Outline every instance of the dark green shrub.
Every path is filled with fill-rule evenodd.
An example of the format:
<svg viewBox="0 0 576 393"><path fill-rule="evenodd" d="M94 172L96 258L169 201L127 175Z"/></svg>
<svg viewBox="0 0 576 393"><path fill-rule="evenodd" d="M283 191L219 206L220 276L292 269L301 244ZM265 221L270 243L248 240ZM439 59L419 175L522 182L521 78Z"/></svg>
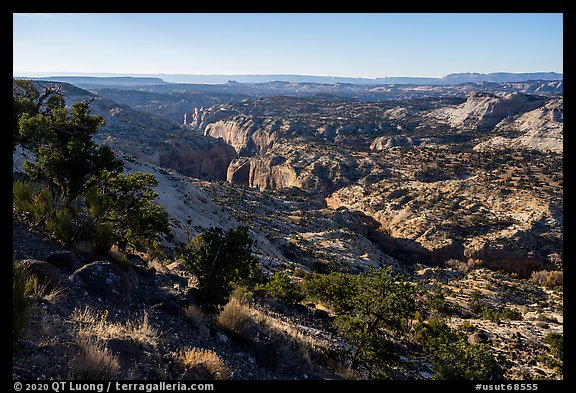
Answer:
<svg viewBox="0 0 576 393"><path fill-rule="evenodd" d="M416 331L415 338L432 362L435 373L433 379L461 380L498 379L502 378L503 372L502 368L492 353L490 347L484 344L468 344L465 335L454 331L441 319L434 319L415 326Z"/></svg>
<svg viewBox="0 0 576 393"><path fill-rule="evenodd" d="M500 319L505 320L523 320L522 313L516 310L506 307L500 311Z"/></svg>
<svg viewBox="0 0 576 393"><path fill-rule="evenodd" d="M561 373L563 372L563 363L562 361L549 356L543 355L538 357L538 361L544 364L549 368L558 372Z"/></svg>
<svg viewBox="0 0 576 393"><path fill-rule="evenodd" d="M283 300L290 303L297 303L303 300L304 296L301 291L299 285L293 282L293 281L287 274L280 272L275 272L268 283L264 287L271 295L277 299Z"/></svg>
<svg viewBox="0 0 576 393"><path fill-rule="evenodd" d="M462 340L460 340L454 343L448 344L440 348L433 356L434 379L449 380L487 380L502 379L503 371L497 360L493 355L489 346L485 344L469 344Z"/></svg>
<svg viewBox="0 0 576 393"><path fill-rule="evenodd" d="M89 239L95 252L101 255L105 255L112 247L114 243L114 234L113 227L111 223L102 223L95 226L89 236Z"/></svg>
<svg viewBox="0 0 576 393"><path fill-rule="evenodd" d="M71 244L73 240L75 240L78 228L74 220L73 213L71 213L69 209L65 207L60 207L51 211L49 216L45 222L45 228L54 238L67 245Z"/></svg>
<svg viewBox="0 0 576 393"><path fill-rule="evenodd" d="M470 302L470 306L473 312L482 318L495 322L508 319L511 320L521 320L523 319L522 315L519 311L511 309L507 307L500 309L495 309L491 307L485 302L481 299L481 295L477 290L471 294Z"/></svg>
<svg viewBox="0 0 576 393"><path fill-rule="evenodd" d="M34 183L24 180L18 180L13 182L13 208L15 212L22 215L26 221L33 225L43 224L50 213L54 197L47 186Z"/></svg>
<svg viewBox="0 0 576 393"><path fill-rule="evenodd" d="M563 335L555 332L550 332L543 340L543 342L548 345L549 348L552 355L559 359L563 359Z"/></svg>
<svg viewBox="0 0 576 393"><path fill-rule="evenodd" d="M197 277L198 286L192 290L197 302L205 312L213 313L219 311L227 302L233 288L236 284L251 287L255 284L259 277L259 264L252 254L252 246L253 242L246 227L240 227L225 233L217 229L212 229L197 236L179 250L177 261Z"/></svg>
<svg viewBox="0 0 576 393"><path fill-rule="evenodd" d="M437 290L438 291L429 292L426 296L426 307L430 310L439 315L448 315L452 313L452 310L448 302L446 302L445 297L442 292Z"/></svg>
<svg viewBox="0 0 576 393"><path fill-rule="evenodd" d="M25 268L17 263L13 263L13 311L12 315L13 329L13 346L24 336L30 315L30 308L31 300L30 296L33 290L33 280Z"/></svg>
<svg viewBox="0 0 576 393"><path fill-rule="evenodd" d="M345 312L350 310L354 307L353 298L358 291L359 277L348 273L338 272L333 272L328 274L324 274L316 273L308 275L304 280L303 285L303 292L307 298L313 301L318 301L337 312Z"/></svg>
<svg viewBox="0 0 576 393"><path fill-rule="evenodd" d="M399 359L394 349L392 338L406 333L410 321L415 312L414 289L403 277L394 275L391 268L373 270L363 275L352 275L344 273L333 273L323 276L314 276L307 280L307 293L337 310L338 314L333 324L350 347L350 369L361 370L367 374L369 378L390 378L393 367Z"/></svg>

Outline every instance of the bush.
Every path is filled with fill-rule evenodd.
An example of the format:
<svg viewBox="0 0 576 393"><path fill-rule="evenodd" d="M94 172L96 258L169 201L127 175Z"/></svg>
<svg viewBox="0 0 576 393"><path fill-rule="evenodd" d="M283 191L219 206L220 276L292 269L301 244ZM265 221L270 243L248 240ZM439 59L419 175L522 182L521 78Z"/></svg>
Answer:
<svg viewBox="0 0 576 393"><path fill-rule="evenodd" d="M426 296L426 307L430 310L434 311L437 315L447 315L451 314L453 310L450 306L446 301L444 296L441 291L437 290L432 292L428 292Z"/></svg>
<svg viewBox="0 0 576 393"><path fill-rule="evenodd" d="M523 318L522 313L516 310L506 307L500 311L500 319L507 320L523 320Z"/></svg>
<svg viewBox="0 0 576 393"><path fill-rule="evenodd" d="M558 372L561 373L563 372L563 363L562 361L549 356L548 356L543 355L538 357L538 361L544 364L549 368Z"/></svg>
<svg viewBox="0 0 576 393"><path fill-rule="evenodd" d="M177 261L189 271L197 277L198 285L192 291L198 303L205 312L212 313L219 311L228 300L234 285L254 286L259 277L259 264L252 254L252 240L244 226L224 233L220 230L213 229L197 236L179 250Z"/></svg>
<svg viewBox="0 0 576 393"><path fill-rule="evenodd" d="M228 332L230 332L243 337L245 332L248 328L256 323L250 314L248 307L232 297L229 302L225 305L216 318L216 322L219 327Z"/></svg>
<svg viewBox="0 0 576 393"><path fill-rule="evenodd" d="M264 287L274 298L283 300L290 303L297 303L303 300L304 296L301 291L299 285L293 282L291 278L287 274L280 272L275 272L271 279Z"/></svg>
<svg viewBox="0 0 576 393"><path fill-rule="evenodd" d="M347 273L339 272L333 272L328 274L324 274L316 273L308 275L304 280L303 285L303 292L307 298L314 301L318 301L332 309L336 312L347 312L354 308L352 300L358 291L359 280L359 276L355 276Z"/></svg>
<svg viewBox="0 0 576 393"><path fill-rule="evenodd" d="M485 380L502 379L503 375L502 367L498 363L489 346L485 344L468 344L464 341L460 340L455 343L446 345L433 355L433 367L435 371L433 379L450 380Z"/></svg>
<svg viewBox="0 0 576 393"><path fill-rule="evenodd" d="M45 227L46 229L54 238L67 245L71 244L76 237L77 231L78 230L71 213L67 208L61 207L51 211L50 217L46 220Z"/></svg>
<svg viewBox="0 0 576 393"><path fill-rule="evenodd" d="M206 316L199 307L193 304L190 304L184 308L184 317L192 323L195 328L202 328L205 324L207 320Z"/></svg>
<svg viewBox="0 0 576 393"><path fill-rule="evenodd" d="M54 199L52 194L47 186L33 183L29 181L21 180L13 181L13 208L15 212L22 215L27 222L33 225L43 224L49 213Z"/></svg>
<svg viewBox="0 0 576 393"><path fill-rule="evenodd" d="M495 322L502 320L522 320L523 318L521 312L506 307L499 309L494 309L490 307L487 303L481 300L481 295L478 291L472 292L470 306L473 312L482 318Z"/></svg>
<svg viewBox="0 0 576 393"><path fill-rule="evenodd" d="M424 351L431 359L435 373L432 378L437 379L457 380L500 379L504 371L493 355L489 346L484 344L468 344L465 335L454 331L441 319L434 319L415 326L416 330L415 339L422 347Z"/></svg>
<svg viewBox="0 0 576 393"><path fill-rule="evenodd" d="M549 348L552 355L559 359L563 359L563 335L553 332L547 335L543 340L544 343L548 345Z"/></svg>
<svg viewBox="0 0 576 393"><path fill-rule="evenodd" d="M28 323L30 314L30 309L31 301L30 296L33 291L34 283L33 278L28 273L27 269L17 263L13 263L13 311L12 315L13 329L12 337L14 346L20 339L24 337Z"/></svg>
<svg viewBox="0 0 576 393"><path fill-rule="evenodd" d="M204 377L208 377L207 379L214 379L219 380L228 379L230 376L230 371L222 359L213 351L204 349L190 348L181 353L181 360L185 367L192 371L196 379L205 379Z"/></svg>
<svg viewBox="0 0 576 393"><path fill-rule="evenodd" d="M541 271L536 271L531 273L530 281L537 285L539 285L551 289L563 289L563 271L549 271L543 270Z"/></svg>

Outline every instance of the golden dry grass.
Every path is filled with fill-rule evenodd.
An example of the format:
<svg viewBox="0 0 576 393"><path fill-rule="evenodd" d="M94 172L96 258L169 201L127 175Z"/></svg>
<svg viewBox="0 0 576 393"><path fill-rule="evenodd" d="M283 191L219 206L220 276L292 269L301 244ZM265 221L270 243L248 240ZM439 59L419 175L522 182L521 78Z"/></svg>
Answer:
<svg viewBox="0 0 576 393"><path fill-rule="evenodd" d="M253 324L256 324L273 335L281 338L283 337L300 345L304 348L310 348L320 350L324 350L328 349L330 343L318 337L314 337L310 335L310 331L299 327L290 321L285 321L270 314L263 310L241 302L234 298L231 298L224 308L216 318L216 323L222 328L236 333L242 335L243 331Z"/></svg>
<svg viewBox="0 0 576 393"><path fill-rule="evenodd" d="M133 318L124 323L114 322L107 321L108 311L102 312L89 307L83 309L75 309L72 314L72 320L78 324L79 333L95 337L101 340L113 338L128 338L133 340L138 343L147 344L154 346L157 345L158 333L151 325L149 321L148 313L144 312L141 318Z"/></svg>
<svg viewBox="0 0 576 393"><path fill-rule="evenodd" d="M120 369L119 359L111 353L106 347L104 343L95 338L85 334L80 334L77 339L77 344L80 349L79 353L70 363L70 367L72 371L72 378L83 380L95 380L112 379L116 377Z"/></svg>
<svg viewBox="0 0 576 393"><path fill-rule="evenodd" d="M240 335L250 326L256 323L253 317L254 312L249 306L241 302L235 298L231 298L218 315L216 319L217 325L224 330L230 331Z"/></svg>
<svg viewBox="0 0 576 393"><path fill-rule="evenodd" d="M230 377L230 371L220 356L213 351L204 349L194 348L189 348L180 353L180 357L183 364L187 369L193 369L198 368L209 373L212 378L220 380L227 379Z"/></svg>

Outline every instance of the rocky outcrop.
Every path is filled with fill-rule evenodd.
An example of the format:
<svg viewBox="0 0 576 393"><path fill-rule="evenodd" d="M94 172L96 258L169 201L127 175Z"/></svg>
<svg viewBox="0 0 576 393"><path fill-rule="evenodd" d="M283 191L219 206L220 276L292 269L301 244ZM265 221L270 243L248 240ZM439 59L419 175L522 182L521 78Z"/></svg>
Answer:
<svg viewBox="0 0 576 393"><path fill-rule="evenodd" d="M231 162L227 170L227 176L226 178L229 183L241 185L250 186L251 182L250 183L251 167L250 158L246 157L240 157Z"/></svg>
<svg viewBox="0 0 576 393"><path fill-rule="evenodd" d="M495 137L480 143L473 148L478 151L485 151L496 150L505 148L512 149L527 149L545 152L563 153L563 99L552 99L544 105L534 110L525 113L513 119L508 120L506 119L499 123L497 127L502 130L511 130L525 133L517 138L507 138L500 136Z"/></svg>
<svg viewBox="0 0 576 393"><path fill-rule="evenodd" d="M447 180L430 183L415 181L405 183L401 186L384 180L374 185L353 185L340 189L325 199L331 209L345 208L360 212L366 217L371 239L382 247L385 252L402 261L411 263L420 262L439 264L452 259L477 261L479 265L516 273L523 277L528 277L532 271L553 268L556 257L561 251L562 214L557 212L554 204L542 197L523 191L502 195L498 189L487 188L474 178L459 180Z"/></svg>
<svg viewBox="0 0 576 393"><path fill-rule="evenodd" d="M189 121L185 125L202 133L205 129L208 124L216 122L238 114L237 112L231 109L224 105L221 105L206 109L202 108L194 108Z"/></svg>
<svg viewBox="0 0 576 393"><path fill-rule="evenodd" d="M438 112L439 118L443 117L453 127L463 128L484 131L493 129L499 122L508 117L531 111L543 105L546 101L545 97L529 95L521 93L513 93L502 96L485 93L471 93L465 103L453 108L440 109Z"/></svg>
<svg viewBox="0 0 576 393"><path fill-rule="evenodd" d="M289 164L275 164L276 157L272 158L268 157L255 157L249 158L243 157L232 162L228 169L227 181L231 183L246 185L253 188L257 188L261 190L289 188L295 186L300 186L296 172Z"/></svg>
<svg viewBox="0 0 576 393"><path fill-rule="evenodd" d="M81 267L81 263L74 253L70 251L61 251L53 253L47 257L46 257L45 261L58 268L64 269L70 273L72 273L80 267Z"/></svg>
<svg viewBox="0 0 576 393"><path fill-rule="evenodd" d="M262 190L269 189L275 190L276 189L287 188L299 185L296 172L290 165L286 163L275 165L273 159L267 158L252 158L250 162L249 183L250 187L257 188Z"/></svg>
<svg viewBox="0 0 576 393"><path fill-rule="evenodd" d="M375 138L371 144L370 147L371 150L382 150L393 147L402 147L415 145L414 144L413 138L399 135L397 136L383 136Z"/></svg>
<svg viewBox="0 0 576 393"><path fill-rule="evenodd" d="M234 147L234 148L239 155L245 155L264 154L269 150L280 137L281 134L289 130L290 125L280 120L251 118L243 116L235 116L229 118L211 123L206 126L204 130L204 135L216 138L222 138L224 142Z"/></svg>

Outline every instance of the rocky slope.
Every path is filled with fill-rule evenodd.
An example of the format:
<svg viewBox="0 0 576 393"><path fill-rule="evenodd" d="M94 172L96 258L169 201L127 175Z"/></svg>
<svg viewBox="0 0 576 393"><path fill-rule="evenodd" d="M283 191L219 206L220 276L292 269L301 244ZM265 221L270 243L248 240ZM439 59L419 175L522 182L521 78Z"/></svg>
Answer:
<svg viewBox="0 0 576 393"><path fill-rule="evenodd" d="M444 115L445 119L451 126L485 131L493 129L499 122L505 118L531 111L543 105L546 100L542 97L538 96L527 95L522 93L513 93L500 96L484 93L471 93L465 103L454 108L439 109L437 112L439 116Z"/></svg>
<svg viewBox="0 0 576 393"><path fill-rule="evenodd" d="M62 84L62 90L67 104L79 101L90 101L91 112L102 116L106 123L94 137L97 142L109 145L112 149L164 167L175 169L188 176L212 179L226 179L227 166L236 156L234 149L221 141L211 138L203 138L193 134L188 130L183 130L179 124L156 115L141 111L99 95L68 84ZM41 85L48 85L46 81Z"/></svg>
<svg viewBox="0 0 576 393"><path fill-rule="evenodd" d="M548 101L539 108L524 113L511 119L506 119L502 121L497 125L497 129L505 131L512 130L518 131L523 134L515 138L495 137L476 145L475 149L480 150L487 150L491 149L500 150L505 148L517 150L518 149L526 149L537 150L545 152L563 153L563 98Z"/></svg>
<svg viewBox="0 0 576 393"><path fill-rule="evenodd" d="M552 268L561 254L563 220L561 188L551 179L561 175L561 167L553 162L526 177L521 175L512 182L512 175L529 172L529 155L510 156L507 162L499 161L495 155L475 155L478 153L439 154L432 160L426 158L427 151L415 151L400 155L398 150L388 153L404 163L396 166L390 176L377 182L362 182L339 189L326 199L329 206L335 209L343 206L351 210L361 211L377 221L382 244L389 253L405 261L439 263L451 259L471 259L490 267L512 271L525 276L535 269ZM463 172L461 167L451 165L457 162L468 162L469 172ZM485 167L493 168L486 173Z"/></svg>

